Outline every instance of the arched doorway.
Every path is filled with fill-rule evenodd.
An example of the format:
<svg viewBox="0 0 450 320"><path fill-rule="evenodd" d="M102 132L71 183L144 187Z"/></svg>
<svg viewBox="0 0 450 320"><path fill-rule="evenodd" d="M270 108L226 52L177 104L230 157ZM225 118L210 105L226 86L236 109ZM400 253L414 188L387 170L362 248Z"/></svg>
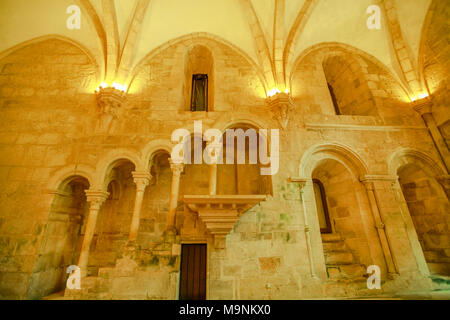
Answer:
<svg viewBox="0 0 450 320"><path fill-rule="evenodd" d="M86 200L85 190L89 189L89 183L86 178L79 176L73 176L62 182L57 189L51 207L49 216L44 231L39 250L38 258L35 263L28 290L27 298L36 299L64 290L68 276L67 271L68 266L77 264L81 248L88 211L89 206Z"/></svg>

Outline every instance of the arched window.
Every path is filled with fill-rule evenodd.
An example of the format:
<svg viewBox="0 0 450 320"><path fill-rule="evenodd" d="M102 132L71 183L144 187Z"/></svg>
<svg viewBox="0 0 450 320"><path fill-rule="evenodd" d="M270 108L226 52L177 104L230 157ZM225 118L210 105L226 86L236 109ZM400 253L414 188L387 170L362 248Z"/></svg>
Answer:
<svg viewBox="0 0 450 320"><path fill-rule="evenodd" d="M375 103L375 101L364 72L359 62L350 55L339 55L329 57L323 61L322 65L332 102L337 115L377 116L378 112Z"/></svg>
<svg viewBox="0 0 450 320"><path fill-rule="evenodd" d="M317 179L313 179L314 190L317 210L319 221L320 229L321 233L332 233L331 225L330 220L327 203L326 199L325 190L322 183Z"/></svg>
<svg viewBox="0 0 450 320"><path fill-rule="evenodd" d="M196 111L214 111L214 64L212 52L207 47L200 45L196 45L188 50L185 57L185 64L184 71L185 77L183 89L183 93L185 98L185 110Z"/></svg>

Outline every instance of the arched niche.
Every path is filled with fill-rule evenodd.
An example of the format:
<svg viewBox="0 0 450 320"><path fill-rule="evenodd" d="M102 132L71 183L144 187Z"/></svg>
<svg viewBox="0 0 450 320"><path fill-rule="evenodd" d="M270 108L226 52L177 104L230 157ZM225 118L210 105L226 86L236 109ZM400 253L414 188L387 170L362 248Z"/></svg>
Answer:
<svg viewBox="0 0 450 320"><path fill-rule="evenodd" d="M119 159L109 165L105 178L104 185L106 185L109 196L102 205L99 211L94 234L91 245L88 263L88 275L97 275L99 268L114 266L117 259L121 256L124 245L128 239L135 200L136 188L133 178L132 173L135 169L135 164L126 159Z"/></svg>
<svg viewBox="0 0 450 320"><path fill-rule="evenodd" d="M399 183L418 237L430 273L434 275L439 275L450 276L450 206L448 197L442 186L436 179L431 170L421 161L416 160L404 163L398 167L397 172L399 179Z"/></svg>
<svg viewBox="0 0 450 320"><path fill-rule="evenodd" d="M256 127L245 123L238 123L227 128L222 136L222 161L217 166L217 194L256 195L262 195L273 194L272 179L270 175L262 175L261 172L262 167L268 167L267 164L261 163L260 148L267 148L265 154L270 158L270 146L266 136L262 135ZM228 140L227 135L228 131L233 131L234 136ZM239 158L240 153L244 155L240 161ZM242 139L244 144L237 143ZM250 143L252 139L255 143Z"/></svg>
<svg viewBox="0 0 450 320"><path fill-rule="evenodd" d="M38 299L63 290L65 289L66 281L68 276L67 271L68 266L77 264L81 248L89 207L86 199L85 190L89 189L89 182L85 177L79 176L71 176L60 183L55 193L43 234L39 248L38 256L33 269L27 295L28 299Z"/></svg>
<svg viewBox="0 0 450 320"><path fill-rule="evenodd" d="M137 241L141 249L147 249L151 248L152 244L159 242L162 235L167 225L169 205L172 177L172 173L169 160L171 155L165 150L159 150L154 152L151 159L150 170L152 178L145 190L141 211L138 237Z"/></svg>
<svg viewBox="0 0 450 320"><path fill-rule="evenodd" d="M378 114L374 99L360 64L349 55L335 55L327 58L323 61L322 66L333 103L337 114L346 115L377 116Z"/></svg>
<svg viewBox="0 0 450 320"><path fill-rule="evenodd" d="M320 227L326 265L328 276L333 279L360 278L364 275L367 267L371 262L369 243L364 228L364 223L362 217L363 213L359 203L357 189L354 185L360 182L355 181L354 176L349 170L349 166L345 166L338 159L324 158L317 162L312 173L313 182L320 184L321 188L314 188L315 198ZM320 213L322 207L324 216L321 220ZM327 218L329 219L328 227L325 223Z"/></svg>
<svg viewBox="0 0 450 320"><path fill-rule="evenodd" d="M193 93L193 75L207 75L207 103L205 111L214 111L214 62L212 53L206 46L200 45L196 45L188 49L185 56L184 77L185 81L183 87L184 104L187 111L191 110L191 100Z"/></svg>

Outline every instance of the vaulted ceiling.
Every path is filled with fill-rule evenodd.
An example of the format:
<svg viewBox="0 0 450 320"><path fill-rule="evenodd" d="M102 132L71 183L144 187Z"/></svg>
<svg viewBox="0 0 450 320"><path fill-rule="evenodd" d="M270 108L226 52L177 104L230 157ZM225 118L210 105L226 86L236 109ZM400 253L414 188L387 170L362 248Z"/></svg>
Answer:
<svg viewBox="0 0 450 320"><path fill-rule="evenodd" d="M86 48L93 56L99 66L103 78L107 81L116 80L126 84L132 69L154 49L172 40L190 33L205 32L228 41L242 51L260 67L269 88L286 86L294 62L307 49L324 42L342 43L363 51L377 59L386 66L410 93L417 94L420 89L407 75L398 56L392 35L400 26L402 43L408 50L409 58L417 76L418 57L423 25L431 0L384 0L380 1L364 0L133 0L0 0L0 52L4 52L25 41L52 34L71 39ZM368 17L367 8L377 2L383 11L381 30L369 30L366 25ZM81 30L69 30L66 26L66 21L70 15L65 11L72 3L81 7Z"/></svg>

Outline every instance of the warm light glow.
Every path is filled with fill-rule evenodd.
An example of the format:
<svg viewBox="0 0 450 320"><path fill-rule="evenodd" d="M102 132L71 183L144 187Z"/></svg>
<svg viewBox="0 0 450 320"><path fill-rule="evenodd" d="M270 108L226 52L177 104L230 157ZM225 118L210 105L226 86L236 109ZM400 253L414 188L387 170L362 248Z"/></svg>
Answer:
<svg viewBox="0 0 450 320"><path fill-rule="evenodd" d="M127 90L127 85L124 85L114 82L110 87L107 83L103 82L102 82L99 87L97 87L96 91L99 92L100 90L100 88L104 88L111 87L121 91L126 92Z"/></svg>
<svg viewBox="0 0 450 320"><path fill-rule="evenodd" d="M274 88L272 89L268 92L268 96L271 97L281 92L279 90L278 88Z"/></svg>
<svg viewBox="0 0 450 320"><path fill-rule="evenodd" d="M112 85L112 87L116 89L121 91L126 92L127 88L127 87L128 86L124 85L114 82Z"/></svg>
<svg viewBox="0 0 450 320"><path fill-rule="evenodd" d="M285 90L286 95L287 94L289 94L289 89L287 87Z"/></svg>
<svg viewBox="0 0 450 320"><path fill-rule="evenodd" d="M417 96L411 98L411 99L413 102L418 100L423 99L429 96L428 93L422 93Z"/></svg>

